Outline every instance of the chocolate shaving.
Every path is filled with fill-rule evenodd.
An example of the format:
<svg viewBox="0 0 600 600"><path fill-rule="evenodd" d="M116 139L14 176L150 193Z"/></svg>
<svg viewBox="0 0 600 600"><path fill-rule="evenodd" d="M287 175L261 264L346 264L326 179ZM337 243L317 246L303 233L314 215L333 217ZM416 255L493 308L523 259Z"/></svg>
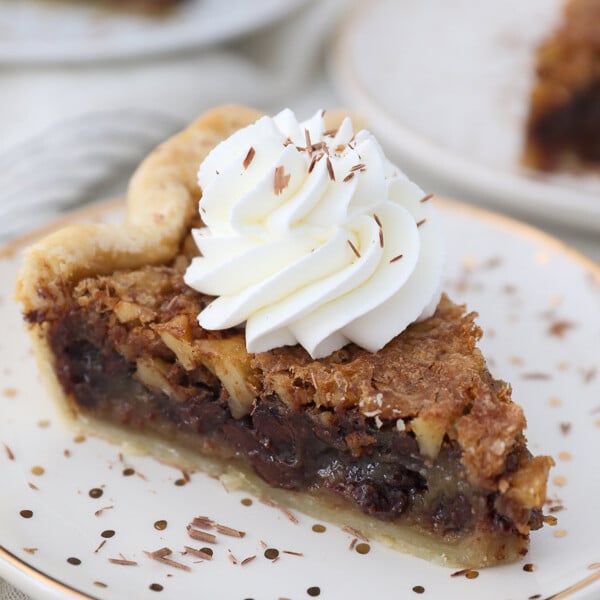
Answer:
<svg viewBox="0 0 600 600"><path fill-rule="evenodd" d="M331 161L329 157L329 155L326 159L327 168L329 176L332 181L335 181L335 175Z"/></svg>
<svg viewBox="0 0 600 600"><path fill-rule="evenodd" d="M449 576L454 577L456 577L464 575L469 572L470 572L470 569L466 568L454 572Z"/></svg>
<svg viewBox="0 0 600 600"><path fill-rule="evenodd" d="M206 532L195 529L188 525L187 528L188 535L193 539L210 543L216 543L216 536L212 534L206 533Z"/></svg>
<svg viewBox="0 0 600 600"><path fill-rule="evenodd" d="M347 242L350 247L354 253L359 259L361 256L359 252L351 240L347 240Z"/></svg>
<svg viewBox="0 0 600 600"><path fill-rule="evenodd" d="M403 258L403 254L400 254L390 259L390 261L388 262L393 263Z"/></svg>
<svg viewBox="0 0 600 600"><path fill-rule="evenodd" d="M548 335L553 336L560 338L564 338L566 332L570 329L576 327L575 323L567 320L558 320L552 323L548 329Z"/></svg>
<svg viewBox="0 0 600 600"><path fill-rule="evenodd" d="M426 221L425 217L424 219L422 219L416 223L417 227L419 227L423 225Z"/></svg>
<svg viewBox="0 0 600 600"><path fill-rule="evenodd" d="M33 490L38 491L39 489L36 485L30 482L28 482L28 486Z"/></svg>
<svg viewBox="0 0 600 600"><path fill-rule="evenodd" d="M325 142L322 141L311 145L311 151L315 151L322 150L326 149L326 145Z"/></svg>
<svg viewBox="0 0 600 600"><path fill-rule="evenodd" d="M566 435L570 432L572 426L570 422L564 422L560 423L560 428L563 434Z"/></svg>
<svg viewBox="0 0 600 600"><path fill-rule="evenodd" d="M235 565L239 564L236 558L232 553L231 550L228 549L228 557L231 562Z"/></svg>
<svg viewBox="0 0 600 600"><path fill-rule="evenodd" d="M384 246L384 237L383 230L380 226L379 231L379 243L381 248L385 247Z"/></svg>
<svg viewBox="0 0 600 600"><path fill-rule="evenodd" d="M493 256L488 259L482 266L483 268L488 269L492 269L496 268L502 264L502 258L499 256Z"/></svg>
<svg viewBox="0 0 600 600"><path fill-rule="evenodd" d="M303 553L294 551L287 550L283 550L282 552L290 555L301 557L305 556L304 555Z"/></svg>
<svg viewBox="0 0 600 600"><path fill-rule="evenodd" d="M246 534L246 532L239 530L237 530L227 526L219 524L215 524L214 526L217 531L221 534L239 538L243 538Z"/></svg>
<svg viewBox="0 0 600 600"><path fill-rule="evenodd" d="M351 180L354 176L354 173L350 172L352 173L350 173L344 177L343 182L347 182Z"/></svg>
<svg viewBox="0 0 600 600"><path fill-rule="evenodd" d="M110 505L110 506L101 507L100 509L96 510L94 514L95 516L99 516L106 510L108 510L114 508L114 505Z"/></svg>
<svg viewBox="0 0 600 600"><path fill-rule="evenodd" d="M256 153L256 152L253 146L251 146L248 151L244 159L243 164L243 169L247 169L251 163Z"/></svg>
<svg viewBox="0 0 600 600"><path fill-rule="evenodd" d="M304 129L306 145L306 149L310 154L312 151L312 144L309 129Z"/></svg>
<svg viewBox="0 0 600 600"><path fill-rule="evenodd" d="M357 538L353 538L350 543L349 548L350 552L351 551L353 550L355 546L358 541L358 539Z"/></svg>
<svg viewBox="0 0 600 600"><path fill-rule="evenodd" d="M366 165L363 163L357 163L359 164L355 164L350 170L352 172L359 171L357 170L362 170L366 169Z"/></svg>
<svg viewBox="0 0 600 600"><path fill-rule="evenodd" d="M166 557L172 554L172 549L165 547L158 550L152 552L144 551L145 554L150 558L157 561L182 570L187 571L191 571L190 567Z"/></svg>
<svg viewBox="0 0 600 600"><path fill-rule="evenodd" d="M113 564L121 565L126 566L136 566L139 564L135 561L127 560L126 559L108 558L108 561Z"/></svg>
<svg viewBox="0 0 600 600"><path fill-rule="evenodd" d="M30 554L35 554L35 552L39 549L36 547L24 547L23 550L24 551Z"/></svg>
<svg viewBox="0 0 600 600"><path fill-rule="evenodd" d="M286 147L291 144L293 143L293 141L292 139L288 137L283 143L284 147Z"/></svg>
<svg viewBox="0 0 600 600"><path fill-rule="evenodd" d="M213 521L207 517L203 516L194 517L191 523L191 526L201 529L210 530L208 529L213 529L214 525Z"/></svg>
<svg viewBox="0 0 600 600"><path fill-rule="evenodd" d="M3 445L5 449L6 454L9 460L11 460L11 461L15 459L15 457L13 453L7 444L4 443Z"/></svg>
<svg viewBox="0 0 600 600"><path fill-rule="evenodd" d="M548 380L552 378L550 374L545 373L541 372L531 372L527 373L524 373L521 375L522 379L535 380Z"/></svg>
<svg viewBox="0 0 600 600"><path fill-rule="evenodd" d="M310 174L313 170L316 164L316 163L322 155L314 155L312 159L310 164L308 168L308 173Z"/></svg>
<svg viewBox="0 0 600 600"><path fill-rule="evenodd" d="M341 530L352 535L360 539L365 542L369 542L369 539L363 534L358 530L350 526L344 526Z"/></svg>
<svg viewBox="0 0 600 600"><path fill-rule="evenodd" d="M105 539L101 541L101 542L98 546L94 551L94 553L98 553L101 548L105 545L106 541Z"/></svg>
<svg viewBox="0 0 600 600"><path fill-rule="evenodd" d="M323 136L330 137L335 137L336 133L337 135L338 129L336 128L332 129L329 129L323 132Z"/></svg>
<svg viewBox="0 0 600 600"><path fill-rule="evenodd" d="M171 554L172 554L172 550L168 547L164 547L152 552L149 552L143 551L152 558L162 558Z"/></svg>
<svg viewBox="0 0 600 600"><path fill-rule="evenodd" d="M244 566L256 558L256 555L251 555L242 560L240 564L242 565L240 566Z"/></svg>
<svg viewBox="0 0 600 600"><path fill-rule="evenodd" d="M260 540L260 544L262 548L267 548L268 546L268 545L264 540Z"/></svg>
<svg viewBox="0 0 600 600"><path fill-rule="evenodd" d="M293 523L297 525L299 521L293 513L283 506L273 501L261 499L261 503L266 505L278 509ZM264 547L268 547L265 544ZM262 545L264 542L261 541Z"/></svg>
<svg viewBox="0 0 600 600"><path fill-rule="evenodd" d="M185 553L188 553L203 559L206 560L212 560L212 555L200 549L198 549L185 545L187 546L184 546Z"/></svg>
<svg viewBox="0 0 600 600"><path fill-rule="evenodd" d="M581 373L585 384L590 382L596 377L597 373L597 369L593 367L587 370L583 369L581 369Z"/></svg>
<svg viewBox="0 0 600 600"><path fill-rule="evenodd" d="M288 186L291 175L289 174L285 174L283 164L275 169L274 182L274 190L276 195L280 195L284 189Z"/></svg>
<svg viewBox="0 0 600 600"><path fill-rule="evenodd" d="M422 198L421 198L419 202L423 203L433 198L434 196L434 194L427 194L427 195Z"/></svg>

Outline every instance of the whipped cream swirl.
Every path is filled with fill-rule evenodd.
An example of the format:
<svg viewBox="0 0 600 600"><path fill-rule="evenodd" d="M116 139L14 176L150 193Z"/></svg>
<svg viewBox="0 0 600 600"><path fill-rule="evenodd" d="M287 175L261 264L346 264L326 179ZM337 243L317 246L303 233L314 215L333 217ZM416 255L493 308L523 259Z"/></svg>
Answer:
<svg viewBox="0 0 600 600"><path fill-rule="evenodd" d="M200 326L213 331L245 324L247 351L260 352L284 345L301 344L313 358L321 358L352 342L374 353L413 322L432 315L439 300L444 253L439 221L427 195L387 160L373 135L363 129L355 135L349 118L336 130L326 131L322 111L301 124L287 108L274 117L264 117L217 145L199 166L198 180L203 192L199 211L205 227L192 231L201 256L194 258L185 275L186 284L199 291L216 297L198 316Z"/></svg>

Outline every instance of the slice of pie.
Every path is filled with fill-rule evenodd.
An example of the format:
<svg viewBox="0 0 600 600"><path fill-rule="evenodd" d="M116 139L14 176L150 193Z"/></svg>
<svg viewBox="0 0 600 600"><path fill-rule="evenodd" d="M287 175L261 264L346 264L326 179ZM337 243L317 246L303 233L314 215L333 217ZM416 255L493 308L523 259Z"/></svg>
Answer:
<svg viewBox="0 0 600 600"><path fill-rule="evenodd" d="M248 353L244 327L238 325L217 329L202 328L198 318L216 299L186 285L191 264L198 259L198 188L196 174L200 162L218 176L213 148L233 133L255 122L260 115L239 106L212 110L180 134L156 149L140 166L129 188L127 218L123 226L84 225L61 230L28 249L17 286L44 378L65 415L84 431L138 447L162 460L219 474L256 494L359 531L419 556L449 565L480 567L518 559L528 552L529 532L541 527L550 457L533 457L525 445L523 409L511 401L510 386L492 377L476 344L481 332L472 314L442 295L433 311L414 322L376 352L343 341L327 355L314 359L299 343ZM291 162L304 152L314 153L310 168L340 182L329 156L322 142L313 143L307 127L306 145L286 154ZM275 199L293 192L293 168L275 167ZM260 148L245 149L243 135L230 138L240 143L243 170L261 162ZM380 229L373 250L383 251L391 243L387 230ZM347 245L351 256L369 256L358 240ZM349 172L362 173L369 158L366 145L361 164ZM383 207L372 219L383 221ZM402 262L397 254L385 264ZM347 143L353 148L361 134Z"/></svg>
<svg viewBox="0 0 600 600"><path fill-rule="evenodd" d="M537 169L549 171L565 168L582 167L598 167L600 163L600 0L570 0L565 5L564 16L560 26L539 47L537 53L536 78L531 94L529 111L526 127L526 142L523 159L524 164Z"/></svg>

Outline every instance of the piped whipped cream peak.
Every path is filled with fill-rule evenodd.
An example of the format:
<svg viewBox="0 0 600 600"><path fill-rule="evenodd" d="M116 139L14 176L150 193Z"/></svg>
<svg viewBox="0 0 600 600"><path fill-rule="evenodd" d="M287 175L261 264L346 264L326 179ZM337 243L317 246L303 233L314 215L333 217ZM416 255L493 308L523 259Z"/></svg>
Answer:
<svg viewBox="0 0 600 600"><path fill-rule="evenodd" d="M439 220L428 196L387 160L373 135L364 129L355 134L347 117L336 130L326 130L323 110L301 123L288 108L273 117L266 116L217 145L199 166L198 179L202 192L200 214L205 227L192 231L201 256L194 258L185 275L186 284L203 293L217 297L198 315L199 325L210 331L245 325L247 351L255 353L286 345L301 344L313 358L321 358L351 342L375 353L411 323L432 315L439 300L444 254Z"/></svg>

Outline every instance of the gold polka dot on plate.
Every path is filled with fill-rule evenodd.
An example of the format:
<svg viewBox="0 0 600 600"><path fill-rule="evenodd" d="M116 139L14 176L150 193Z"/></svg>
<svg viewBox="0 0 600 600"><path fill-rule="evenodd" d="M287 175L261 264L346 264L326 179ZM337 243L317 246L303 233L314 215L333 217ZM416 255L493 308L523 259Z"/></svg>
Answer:
<svg viewBox="0 0 600 600"><path fill-rule="evenodd" d="M273 560L279 557L279 552L277 549L273 548L269 548L264 551L264 555L266 559Z"/></svg>
<svg viewBox="0 0 600 600"><path fill-rule="evenodd" d="M565 477L561 475L558 475L553 477L553 481L555 485L562 487L562 486L566 485L567 481L566 477Z"/></svg>
<svg viewBox="0 0 600 600"><path fill-rule="evenodd" d="M567 531L563 529L560 529L554 532L554 537L561 538L566 536L567 532Z"/></svg>

